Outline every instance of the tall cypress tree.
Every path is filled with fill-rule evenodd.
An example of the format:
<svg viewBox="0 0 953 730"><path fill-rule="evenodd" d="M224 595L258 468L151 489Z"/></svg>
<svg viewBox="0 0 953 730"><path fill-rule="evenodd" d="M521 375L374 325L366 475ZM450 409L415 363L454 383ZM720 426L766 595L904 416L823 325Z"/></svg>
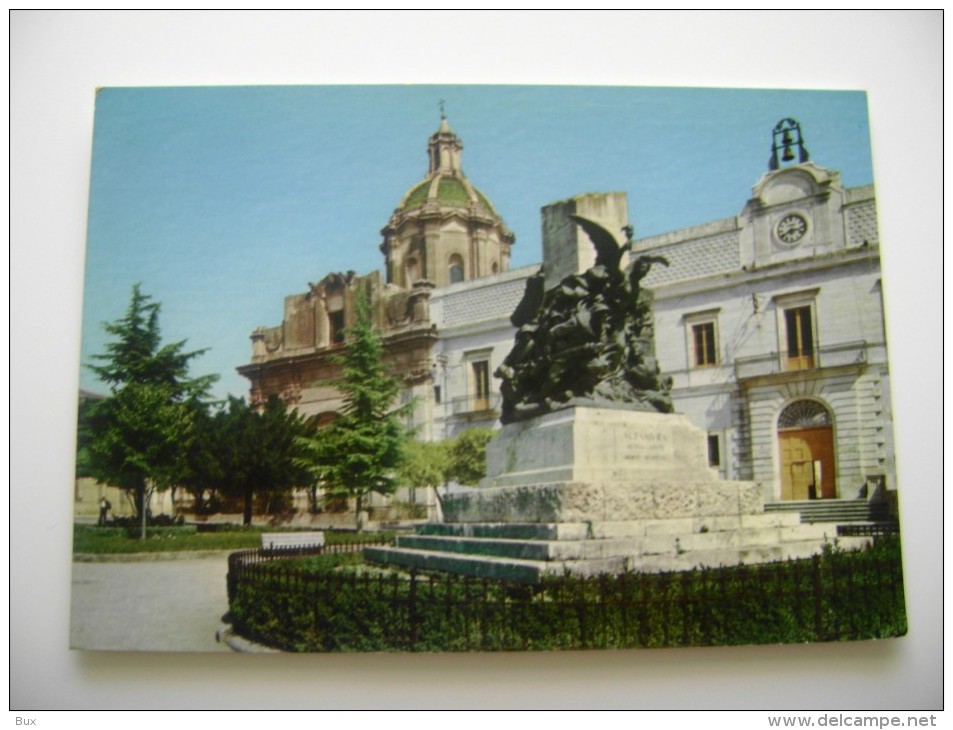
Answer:
<svg viewBox="0 0 953 730"><path fill-rule="evenodd" d="M399 381L387 373L383 361L384 352L380 336L372 325L369 302L363 293L358 299L356 324L346 331L346 350L336 361L342 366L341 379L333 385L345 396L341 417L313 437L299 440L304 453L301 462L311 473L314 478L322 480L333 495L353 497L356 502L356 522L358 529L362 529L361 518L365 496L372 492L385 495L394 493L397 486L395 471L401 460L408 432L402 422L412 405L396 406L400 388Z"/></svg>
<svg viewBox="0 0 953 730"><path fill-rule="evenodd" d="M184 469L185 447L192 435L193 411L206 397L217 376L188 377L189 363L205 350L186 352L185 341L162 346L159 324L160 305L143 293L137 283L133 288L130 304L124 317L103 327L116 339L106 346L106 353L93 356L100 363L87 365L111 388L110 396L93 404L84 415L84 437L86 449L86 470L99 481L121 487L131 493L145 533L145 513L149 489L168 487L178 480Z"/></svg>

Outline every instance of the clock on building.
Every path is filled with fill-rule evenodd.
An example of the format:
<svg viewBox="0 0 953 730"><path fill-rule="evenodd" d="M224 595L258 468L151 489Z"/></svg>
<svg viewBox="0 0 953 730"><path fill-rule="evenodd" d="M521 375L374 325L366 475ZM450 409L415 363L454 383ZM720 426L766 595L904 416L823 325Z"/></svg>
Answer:
<svg viewBox="0 0 953 730"><path fill-rule="evenodd" d="M807 230L807 221L801 216L797 214L790 214L781 219L776 228L777 237L784 243L795 243L801 239L805 234Z"/></svg>

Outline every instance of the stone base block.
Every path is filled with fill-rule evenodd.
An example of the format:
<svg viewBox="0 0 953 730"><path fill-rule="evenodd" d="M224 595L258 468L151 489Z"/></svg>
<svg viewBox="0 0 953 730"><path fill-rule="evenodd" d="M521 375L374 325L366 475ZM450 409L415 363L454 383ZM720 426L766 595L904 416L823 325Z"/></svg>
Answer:
<svg viewBox="0 0 953 730"><path fill-rule="evenodd" d="M685 415L583 406L574 406L525 421L505 425L499 435L487 446L487 476L481 486L520 486L561 482L597 483L640 480L652 475L666 475L676 482L714 481L717 477L708 466L706 436Z"/></svg>
<svg viewBox="0 0 953 730"><path fill-rule="evenodd" d="M690 519L762 515L763 501L761 490L755 483L706 480L698 481L681 481L672 476L655 476L624 482L583 483L569 482L506 487L483 488L445 498L443 506L445 520L452 522L556 523L565 522L604 522L612 520L649 520L683 518Z"/></svg>

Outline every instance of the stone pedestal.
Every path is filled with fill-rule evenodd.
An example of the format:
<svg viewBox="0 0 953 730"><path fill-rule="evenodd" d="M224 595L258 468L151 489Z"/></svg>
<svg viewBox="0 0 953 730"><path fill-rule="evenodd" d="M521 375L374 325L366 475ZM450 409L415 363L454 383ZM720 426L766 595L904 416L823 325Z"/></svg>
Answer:
<svg viewBox="0 0 953 730"><path fill-rule="evenodd" d="M479 491L447 497L443 503L446 522L500 521L505 522L561 522L654 519L723 515L756 514L764 510L760 491L754 483L720 481L708 466L706 436L683 415L577 406L506 426L487 447L487 476Z"/></svg>
<svg viewBox="0 0 953 730"><path fill-rule="evenodd" d="M708 467L706 435L683 415L583 406L577 406L506 426L487 449L487 476L481 488L444 498L444 525L423 525L415 536L399 537L395 548L368 548L364 554L374 562L531 582L547 574L573 573L583 575L631 570L662 571L808 557L836 536L835 525L801 525L798 514L765 514L761 489L755 482L723 481Z"/></svg>

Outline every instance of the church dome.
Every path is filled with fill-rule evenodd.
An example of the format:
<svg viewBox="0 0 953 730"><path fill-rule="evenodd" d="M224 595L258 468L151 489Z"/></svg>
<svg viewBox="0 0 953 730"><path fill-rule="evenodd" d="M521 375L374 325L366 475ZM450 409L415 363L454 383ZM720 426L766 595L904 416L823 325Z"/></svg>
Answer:
<svg viewBox="0 0 953 730"><path fill-rule="evenodd" d="M425 178L406 191L382 232L384 239L381 248L386 258L388 282L408 287L418 280L425 280L440 286L509 270L510 247L515 239L488 198L467 179L461 164L463 143L450 127L446 117L442 116L439 128L428 140L428 170Z"/></svg>
<svg viewBox="0 0 953 730"><path fill-rule="evenodd" d="M429 140L429 168L425 179L411 187L402 198L394 214L405 214L425 208L455 208L464 209L500 220L500 216L484 193L471 184L460 167L460 154L463 148L460 138L451 130L445 116L438 130Z"/></svg>

